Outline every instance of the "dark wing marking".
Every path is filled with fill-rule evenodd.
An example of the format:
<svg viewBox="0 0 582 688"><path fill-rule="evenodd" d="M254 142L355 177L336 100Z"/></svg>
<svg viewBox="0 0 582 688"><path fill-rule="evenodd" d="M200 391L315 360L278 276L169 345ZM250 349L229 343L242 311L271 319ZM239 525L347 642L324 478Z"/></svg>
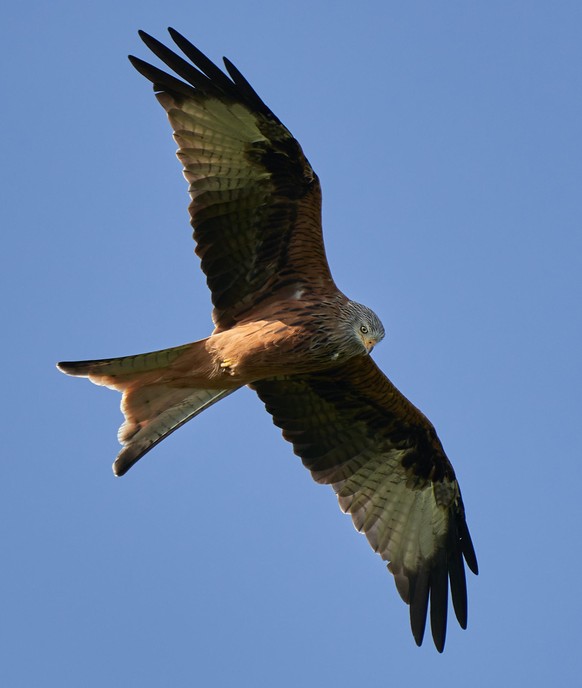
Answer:
<svg viewBox="0 0 582 688"><path fill-rule="evenodd" d="M474 573L478 572L477 561L467 526L461 494L454 472L431 423L389 381L369 357L357 357L338 367L314 374L265 380L252 385L280 428L316 481L333 486L343 511L351 514L356 529L365 533L372 547L387 561L402 599L409 605L412 631L418 645L422 643L429 604L432 634L437 649L442 652L445 641L449 583L455 612L461 627L467 625L467 594L463 559Z"/></svg>
<svg viewBox="0 0 582 688"><path fill-rule="evenodd" d="M189 208L196 247L212 296L214 307L213 317L218 330L227 329L240 320L260 302L282 288L297 288L307 285L319 291L335 290L325 255L321 226L321 194L319 182L296 140L264 103L237 69L225 59L228 76L175 30L170 29L170 35L191 63L176 54L142 31L140 35L148 47L184 81L130 55L130 60L136 69L153 83L158 99L167 112L179 149L177 154L183 165L192 201Z"/></svg>

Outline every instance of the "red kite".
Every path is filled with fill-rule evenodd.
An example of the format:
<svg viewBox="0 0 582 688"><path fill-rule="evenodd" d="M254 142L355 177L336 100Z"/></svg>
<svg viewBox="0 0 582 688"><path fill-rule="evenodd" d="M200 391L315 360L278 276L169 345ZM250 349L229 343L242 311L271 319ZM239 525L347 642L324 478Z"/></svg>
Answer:
<svg viewBox="0 0 582 688"><path fill-rule="evenodd" d="M418 646L423 640L429 602L432 634L437 650L444 650L449 584L456 618L464 629L467 623L467 599L464 561L476 575L478 568L456 476L430 421L395 388L370 357L371 350L384 336L384 328L374 311L347 298L335 285L325 255L321 223L321 193L319 180L295 139L231 62L224 58L227 75L181 35L170 28L170 35L190 63L142 31L141 39L180 79L130 55L133 66L153 84L156 96L169 117L192 201L189 207L196 248L212 296L214 332L206 339L162 351L113 359L59 363L61 371L123 392L121 408L126 418L117 435L123 447L112 468L119 477L166 436L211 405L246 384L256 392L316 481L333 486L342 511L350 513L357 530L365 533L372 547L387 562L401 597L409 605L412 631Z"/></svg>

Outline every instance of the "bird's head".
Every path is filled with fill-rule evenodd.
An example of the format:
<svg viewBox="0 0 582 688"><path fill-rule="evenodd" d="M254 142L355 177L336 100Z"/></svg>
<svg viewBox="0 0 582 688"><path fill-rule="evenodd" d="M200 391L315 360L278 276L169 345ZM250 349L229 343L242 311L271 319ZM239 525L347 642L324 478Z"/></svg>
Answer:
<svg viewBox="0 0 582 688"><path fill-rule="evenodd" d="M385 330L379 318L372 310L365 306L356 302L350 301L348 307L348 321L350 329L350 333L358 347L360 352L369 354L377 343L378 343L385 337Z"/></svg>

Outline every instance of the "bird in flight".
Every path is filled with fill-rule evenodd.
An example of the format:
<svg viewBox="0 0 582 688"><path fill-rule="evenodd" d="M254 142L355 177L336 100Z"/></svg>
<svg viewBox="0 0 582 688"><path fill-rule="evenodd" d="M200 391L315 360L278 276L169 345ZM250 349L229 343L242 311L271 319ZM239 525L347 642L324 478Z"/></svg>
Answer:
<svg viewBox="0 0 582 688"><path fill-rule="evenodd" d="M365 534L373 549L386 561L403 601L409 605L412 632L417 645L422 644L430 602L430 623L435 646L441 653L445 642L449 587L458 624L467 628L466 564L476 575L478 568L458 482L432 424L385 376L369 355L384 336L383 324L372 310L347 298L335 285L325 254L321 222L321 192L319 180L294 137L266 105L235 66L224 57L226 74L174 29L169 34L187 60L144 32L139 34L146 45L176 76L133 56L129 58L134 67L153 84L156 97L168 115L191 196L189 208L196 250L212 296L214 330L206 339L155 352L110 359L58 363L60 371L121 391L124 420L117 437L123 447L113 465L114 475L121 476L159 442L202 411L245 385L254 390L317 483L332 485L342 510L351 515L356 529Z"/></svg>

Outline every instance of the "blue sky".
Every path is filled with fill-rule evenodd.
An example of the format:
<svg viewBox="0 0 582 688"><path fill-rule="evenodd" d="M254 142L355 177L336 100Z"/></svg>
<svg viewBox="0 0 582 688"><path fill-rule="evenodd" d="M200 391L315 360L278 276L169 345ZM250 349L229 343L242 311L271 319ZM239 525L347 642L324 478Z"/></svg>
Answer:
<svg viewBox="0 0 582 688"><path fill-rule="evenodd" d="M3 452L0 509L3 554L0 683L7 686L385 686L571 685L580 671L580 495L582 168L582 6L577 2L307 2L55 2L13 3L2 21L2 261ZM209 297L192 250L185 189L168 124L146 81L131 68L126 53L149 57L136 32L139 27L165 40L167 25L175 26L215 60L227 54L299 140L323 183L326 247L335 278L345 293L375 309L387 328L387 338L374 352L375 359L402 391L431 418L458 473L482 573L469 578L469 629L463 632L451 621L444 655L438 655L428 640L418 650L409 631L407 611L382 563L339 510L331 490L315 484L248 389L223 401L170 437L121 480L111 474L120 417L117 394L58 374L55 361L123 355L176 345L206 336L211 329Z"/></svg>

